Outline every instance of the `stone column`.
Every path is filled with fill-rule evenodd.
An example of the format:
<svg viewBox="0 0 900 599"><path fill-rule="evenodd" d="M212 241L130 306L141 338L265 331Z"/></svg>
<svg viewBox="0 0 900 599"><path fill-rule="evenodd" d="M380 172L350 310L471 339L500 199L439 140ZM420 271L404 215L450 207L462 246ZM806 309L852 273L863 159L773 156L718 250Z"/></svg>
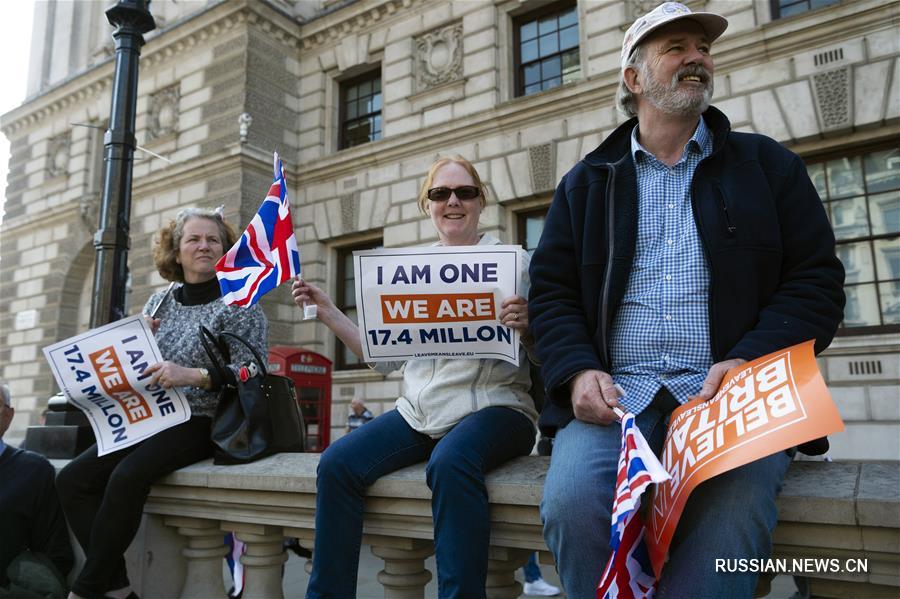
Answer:
<svg viewBox="0 0 900 599"><path fill-rule="evenodd" d="M241 523L222 523L222 530L232 530L246 546L245 554L240 558L245 570L245 584L242 597L246 599L283 599L282 577L283 565L288 559L283 547L284 533L282 527Z"/></svg>
<svg viewBox="0 0 900 599"><path fill-rule="evenodd" d="M524 549L517 549L491 546L489 550L488 571L486 583L486 595L488 599L517 599L522 593L522 586L515 578L515 572L526 563L532 550Z"/></svg>
<svg viewBox="0 0 900 599"><path fill-rule="evenodd" d="M290 527L286 526L283 530L285 537L293 537L298 539L300 546L312 552L314 550L315 534L314 529L308 528L303 528L295 526ZM311 574L312 568L312 559L307 559L304 564L304 569L307 574ZM310 526L314 526L311 519Z"/></svg>
<svg viewBox="0 0 900 599"><path fill-rule="evenodd" d="M383 585L385 599L424 599L425 587L432 577L432 573L425 569L424 560L434 552L433 543L429 540L402 538L382 539L372 539L372 553L384 560L385 568L377 574L377 580Z"/></svg>
<svg viewBox="0 0 900 599"><path fill-rule="evenodd" d="M299 543L301 547L309 550L312 552L314 549L314 540L300 539ZM311 574L313 562L311 557L305 561L304 566L304 570L307 574Z"/></svg>
<svg viewBox="0 0 900 599"><path fill-rule="evenodd" d="M218 521L190 517L166 516L164 521L167 526L175 527L180 535L187 539L187 546L181 550L186 562L185 580L180 595L181 599L191 599L199 597L220 598L227 597L223 582L222 567L222 559L226 552L220 527Z"/></svg>

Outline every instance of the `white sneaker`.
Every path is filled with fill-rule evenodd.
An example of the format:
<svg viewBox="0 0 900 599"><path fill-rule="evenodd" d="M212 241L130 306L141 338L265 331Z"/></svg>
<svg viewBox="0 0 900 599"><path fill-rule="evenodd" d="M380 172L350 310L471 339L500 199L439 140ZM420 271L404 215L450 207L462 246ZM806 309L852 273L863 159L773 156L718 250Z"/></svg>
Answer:
<svg viewBox="0 0 900 599"><path fill-rule="evenodd" d="M544 596L555 596L560 594L560 589L548 583L541 578L540 578L532 582L525 582L523 590L525 595Z"/></svg>

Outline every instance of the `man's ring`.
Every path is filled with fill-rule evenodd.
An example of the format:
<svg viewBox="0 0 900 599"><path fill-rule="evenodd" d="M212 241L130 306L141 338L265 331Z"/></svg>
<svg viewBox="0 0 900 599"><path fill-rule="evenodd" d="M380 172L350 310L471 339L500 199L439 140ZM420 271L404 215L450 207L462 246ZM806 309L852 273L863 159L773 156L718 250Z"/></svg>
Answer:
<svg viewBox="0 0 900 599"><path fill-rule="evenodd" d="M519 317L519 315L518 313L514 313L513 319L517 321Z"/></svg>

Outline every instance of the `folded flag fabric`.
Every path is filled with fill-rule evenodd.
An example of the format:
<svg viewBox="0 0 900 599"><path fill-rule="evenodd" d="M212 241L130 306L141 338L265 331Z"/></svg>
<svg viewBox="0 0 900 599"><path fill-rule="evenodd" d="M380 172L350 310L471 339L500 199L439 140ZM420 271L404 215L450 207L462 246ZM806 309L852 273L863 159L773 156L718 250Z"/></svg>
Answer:
<svg viewBox="0 0 900 599"><path fill-rule="evenodd" d="M246 545L233 532L225 535L224 540L228 551L225 556L228 568L231 574L233 583L232 588L227 595L230 597L239 597L243 591L244 583L244 568L241 559L246 551Z"/></svg>
<svg viewBox="0 0 900 599"><path fill-rule="evenodd" d="M276 152L274 156L274 181L260 207L235 245L224 254L215 267L224 303L246 307L252 306L265 294L284 282L301 274L300 258L291 216L283 165Z"/></svg>
<svg viewBox="0 0 900 599"><path fill-rule="evenodd" d="M642 492L652 483L659 483L669 479L669 475L651 450L636 424L634 415L625 413L621 420L622 444L618 467L616 492L613 503L610 545L612 552L597 589L596 599L641 599L653 597L656 581L644 539L645 529L643 520L639 512Z"/></svg>

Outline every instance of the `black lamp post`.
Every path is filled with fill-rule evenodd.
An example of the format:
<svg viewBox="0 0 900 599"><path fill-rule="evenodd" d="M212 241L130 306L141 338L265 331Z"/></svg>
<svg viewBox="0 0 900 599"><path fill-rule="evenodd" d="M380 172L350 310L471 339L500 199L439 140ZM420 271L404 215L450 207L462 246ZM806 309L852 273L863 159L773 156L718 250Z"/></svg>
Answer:
<svg viewBox="0 0 900 599"><path fill-rule="evenodd" d="M127 258L129 243L133 157L135 146L135 126L140 48L144 43L143 34L154 29L156 25L149 9L150 0L120 0L106 11L108 21L116 28L113 34L115 42L115 66L109 125L104 138L104 176L99 225L94 240L96 255L91 316L91 329L125 317L125 298L128 273Z"/></svg>
<svg viewBox="0 0 900 599"><path fill-rule="evenodd" d="M115 28L115 65L109 126L104 138L104 177L98 229L94 237L96 256L91 315L91 329L125 317L125 299L128 274L127 257L129 246L132 170L135 145L135 126L140 48L144 43L143 34L154 29L156 25L149 9L150 0L120 0L106 11L107 19ZM24 447L52 458L73 458L93 443L90 426L82 412L68 403L61 393L48 400L49 412L44 426L30 426L26 434Z"/></svg>

